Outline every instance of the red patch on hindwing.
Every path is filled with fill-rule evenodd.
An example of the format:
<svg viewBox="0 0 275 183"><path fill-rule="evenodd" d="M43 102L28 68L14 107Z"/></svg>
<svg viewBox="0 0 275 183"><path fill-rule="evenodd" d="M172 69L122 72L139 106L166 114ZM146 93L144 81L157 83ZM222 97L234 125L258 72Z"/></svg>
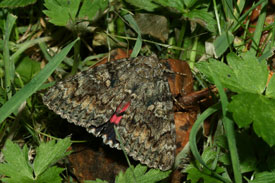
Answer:
<svg viewBox="0 0 275 183"><path fill-rule="evenodd" d="M111 123L113 123L117 125L119 123L123 116L123 114L127 109L130 105L130 102L127 102L122 108L120 111L121 103L117 108L115 114L111 117L110 122Z"/></svg>

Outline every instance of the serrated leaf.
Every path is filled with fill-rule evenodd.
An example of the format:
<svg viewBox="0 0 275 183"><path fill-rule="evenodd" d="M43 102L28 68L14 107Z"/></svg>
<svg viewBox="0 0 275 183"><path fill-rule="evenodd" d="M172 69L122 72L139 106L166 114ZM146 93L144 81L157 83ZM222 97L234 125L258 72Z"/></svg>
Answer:
<svg viewBox="0 0 275 183"><path fill-rule="evenodd" d="M8 139L3 150L3 153L6 163L0 164L0 174L13 178L21 177L23 179L27 179L25 180L32 179L33 175L32 170L28 161L28 151L26 146L25 145L22 151L19 146Z"/></svg>
<svg viewBox="0 0 275 183"><path fill-rule="evenodd" d="M199 0L183 0L184 4L188 7L186 8L190 8Z"/></svg>
<svg viewBox="0 0 275 183"><path fill-rule="evenodd" d="M97 180L84 180L84 183L107 183L109 182L99 179L95 179Z"/></svg>
<svg viewBox="0 0 275 183"><path fill-rule="evenodd" d="M210 171L204 167L202 168L197 168L200 167L198 162L196 159L196 161L191 163L184 171L188 173L187 178L187 180L191 180L191 182L197 182L203 180L204 183L213 183L213 182L217 183L221 183L223 182L213 177ZM216 157L217 152L213 149L209 147L208 147L203 151L202 156L203 161L210 167L211 167L213 162ZM217 167L215 171L217 173L222 173L226 170L223 169L225 168Z"/></svg>
<svg viewBox="0 0 275 183"><path fill-rule="evenodd" d="M170 175L171 171L165 171L165 172L158 170L154 169L150 169L145 175L138 178L139 183L140 182L147 183L152 183L157 182L166 178Z"/></svg>
<svg viewBox="0 0 275 183"><path fill-rule="evenodd" d="M35 176L39 176L48 168L59 160L66 156L67 155L71 153L67 151L67 150L71 144L71 142L69 138L64 138L66 139L59 140L57 143L54 141L53 140L46 143L42 143L37 149L37 152L36 157L33 164Z"/></svg>
<svg viewBox="0 0 275 183"><path fill-rule="evenodd" d="M124 173L122 172L119 173L116 177L115 182L118 183L125 183L130 182L128 183L135 181L136 177L134 176L133 171L134 167L132 166L128 168L127 169Z"/></svg>
<svg viewBox="0 0 275 183"><path fill-rule="evenodd" d="M36 169L40 170L40 174L35 174L35 178L33 173L38 171L33 170L28 159L28 150L26 146L21 150L19 146L13 143L9 140L7 140L5 147L3 151L5 162L0 164L0 174L5 176L5 178L0 179L4 182L11 183L43 183L47 182L56 183L62 183L62 178L58 175L65 169L54 166L50 167L45 164L49 164L51 165L61 158L65 154L69 154L64 152L64 148L71 144L70 139L66 138L68 139L60 140L56 145L54 140L48 143L40 145L37 149L37 154L34 161L37 164L33 167L42 166ZM45 163L46 160L49 163ZM50 155L52 153L56 154ZM47 153L48 155L44 155Z"/></svg>
<svg viewBox="0 0 275 183"><path fill-rule="evenodd" d="M47 15L50 19L49 22L50 22L58 26L66 26L69 22L70 20L73 21L75 20L79 7L80 3L80 0L54 0L56 1L49 0L45 0L44 5L48 10L44 10L43 13Z"/></svg>
<svg viewBox="0 0 275 183"><path fill-rule="evenodd" d="M64 168L60 168L58 167L55 166L48 168L45 172L36 178L36 183L43 183L47 182L52 183L60 183L62 182L62 178L58 175L64 170Z"/></svg>
<svg viewBox="0 0 275 183"><path fill-rule="evenodd" d="M135 177L136 175L138 177L144 175L146 172L148 168L145 166L140 165L142 164L138 164L134 170Z"/></svg>
<svg viewBox="0 0 275 183"><path fill-rule="evenodd" d="M255 93L261 94L264 90L267 81L268 73L267 67L265 62L258 62L254 56L251 57L247 55L250 53L243 55L243 58L237 56L233 53L227 55L228 65L215 60L210 60L209 63L205 62L200 62L202 63L197 64L197 68L209 78L213 83L213 78L211 78L212 72L219 78L223 86L235 92L242 93L242 92Z"/></svg>
<svg viewBox="0 0 275 183"><path fill-rule="evenodd" d="M265 96L257 94L247 93L244 93L233 96L231 102L228 106L229 111L233 113L233 117L239 127L244 127L249 125L253 120L253 128L256 134L260 137L272 147L275 143L275 115L274 117L275 109L275 99L271 99Z"/></svg>
<svg viewBox="0 0 275 183"><path fill-rule="evenodd" d="M0 2L0 7L5 8L11 8L24 7L29 5L32 4L36 3L36 0L4 0Z"/></svg>
<svg viewBox="0 0 275 183"><path fill-rule="evenodd" d="M238 82L238 81L232 69L230 68L224 63L212 59L208 61L210 62L201 62L195 65L204 75L206 75L209 80L213 83L212 72L218 77L223 86L232 90L233 91L237 92L241 92L242 90L243 89L239 89Z"/></svg>
<svg viewBox="0 0 275 183"><path fill-rule="evenodd" d="M5 183L19 183L17 182L24 183L35 183L35 181L29 178L25 177L21 175L15 175L10 178L2 178L1 181Z"/></svg>
<svg viewBox="0 0 275 183"><path fill-rule="evenodd" d="M208 163L208 165L212 163L210 162L214 162L213 161L216 157L217 152L212 149L208 147L208 148L205 149L202 155L202 158L207 165Z"/></svg>
<svg viewBox="0 0 275 183"><path fill-rule="evenodd" d="M255 179L251 181L248 182L251 183L274 183L275 181L275 172L260 172L262 173L258 173L255 175Z"/></svg>
<svg viewBox="0 0 275 183"><path fill-rule="evenodd" d="M13 166L5 163L1 163L3 164L0 164L0 175L3 175L8 176L0 179L4 182L13 183L19 183L17 182L24 183L29 183L33 181L33 178L31 178L23 174L19 171Z"/></svg>
<svg viewBox="0 0 275 183"><path fill-rule="evenodd" d="M137 0L139 1L133 0L124 0L128 3L134 6L145 10L148 11L152 12L153 11L157 8L161 7L160 6L152 2L154 0Z"/></svg>
<svg viewBox="0 0 275 183"><path fill-rule="evenodd" d="M239 79L241 79L240 84L241 85L245 85L247 89L249 89L251 93L257 93L262 94L265 89L268 77L268 70L267 66L266 61L262 61L260 62L254 55L249 52L240 55L243 61L244 62L240 62L239 67L240 68L233 70L235 71L238 78Z"/></svg>
<svg viewBox="0 0 275 183"><path fill-rule="evenodd" d="M89 17L88 18L89 20L93 20L93 19L97 13L101 11L102 13L108 6L108 0L93 0L92 2L89 0L84 0L82 5L80 9L78 17L81 18Z"/></svg>
<svg viewBox="0 0 275 183"><path fill-rule="evenodd" d="M133 183L137 182L148 183L154 183L164 179L168 177L171 172L172 171L165 171L165 172L155 169L151 169L147 172L146 173L147 167L145 166L143 166L139 164L135 168L132 166L128 168L125 172L125 173L120 172L118 176L117 175L115 183Z"/></svg>
<svg viewBox="0 0 275 183"><path fill-rule="evenodd" d="M205 180L202 182L207 183L221 183L223 182L219 180L210 175L206 174L205 173L200 171L197 167L189 165L187 169L186 167L187 174L188 172L187 179L188 180L189 180L193 183L193 182L195 183L200 181L201 180Z"/></svg>

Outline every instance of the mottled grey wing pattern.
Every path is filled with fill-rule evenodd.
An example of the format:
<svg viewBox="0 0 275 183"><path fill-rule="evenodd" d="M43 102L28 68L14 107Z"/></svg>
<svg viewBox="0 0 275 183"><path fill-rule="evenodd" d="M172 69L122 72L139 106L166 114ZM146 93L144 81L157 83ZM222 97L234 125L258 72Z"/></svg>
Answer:
<svg viewBox="0 0 275 183"><path fill-rule="evenodd" d="M139 57L119 60L101 65L79 73L69 79L60 82L48 90L43 99L44 102L49 108L62 117L75 124L86 128L88 132L92 133L96 136L101 136L104 142L112 147L121 148L114 133L114 125L117 128L126 152L135 159L140 161L150 167L166 170L171 168L174 162L175 154L175 133L172 96L170 92L167 78L163 70L162 65L154 55L150 57ZM123 106L128 103L131 105L121 114L122 118L118 124L110 123L110 118L115 114L118 107Z"/></svg>

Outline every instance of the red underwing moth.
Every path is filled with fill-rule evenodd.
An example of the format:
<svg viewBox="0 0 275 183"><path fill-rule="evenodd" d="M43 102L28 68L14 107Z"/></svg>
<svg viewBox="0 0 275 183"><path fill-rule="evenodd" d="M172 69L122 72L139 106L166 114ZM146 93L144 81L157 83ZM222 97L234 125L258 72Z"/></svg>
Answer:
<svg viewBox="0 0 275 183"><path fill-rule="evenodd" d="M171 73L165 71L165 66L158 59L155 54L149 57L142 56L118 60L100 65L81 72L70 78L59 82L48 90L44 96L43 101L46 106L70 122L83 127L90 133L103 138L103 142L111 147L121 149L121 147L115 133L114 126L118 132L126 152L130 156L144 164L150 167L165 170L171 169L175 160L176 139L173 108L173 101L168 82Z"/></svg>

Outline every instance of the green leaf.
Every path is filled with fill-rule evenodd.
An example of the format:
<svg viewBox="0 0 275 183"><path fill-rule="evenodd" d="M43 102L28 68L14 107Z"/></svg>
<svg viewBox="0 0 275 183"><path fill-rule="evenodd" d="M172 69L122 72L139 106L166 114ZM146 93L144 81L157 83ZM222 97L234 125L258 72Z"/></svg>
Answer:
<svg viewBox="0 0 275 183"><path fill-rule="evenodd" d="M208 169L212 169L211 168L207 166L207 165L204 161L200 155L197 145L197 139L196 141L197 133L198 133L201 126L205 119L206 119L211 115L218 110L220 106L219 103L212 106L207 109L199 116L198 117L193 126L190 133L189 141L190 145L190 148L193 154L197 161L201 163L202 165Z"/></svg>
<svg viewBox="0 0 275 183"><path fill-rule="evenodd" d="M253 126L255 133L271 146L275 145L275 115L274 117L275 109L275 99L271 99L265 96L257 94L249 93L242 93L232 97L232 101L227 108L233 113L233 117L239 127L243 127L247 126L253 122Z"/></svg>
<svg viewBox="0 0 275 183"><path fill-rule="evenodd" d="M233 91L238 92L243 90L241 89L239 89L238 82L236 77L232 69L224 63L212 59L208 61L210 62L201 62L197 64L196 65L197 68L213 83L212 72L218 77L223 86L232 90Z"/></svg>
<svg viewBox="0 0 275 183"><path fill-rule="evenodd" d="M8 99L10 99L12 95L12 89L11 84L13 83L15 72L14 68L15 68L13 60L10 59L10 54L9 41L11 33L12 33L13 27L17 18L17 17L9 13L7 16L7 20L5 22L4 26L3 45L3 55L5 79L5 88Z"/></svg>
<svg viewBox="0 0 275 183"><path fill-rule="evenodd" d="M28 83L34 76L36 74L40 71L40 63L37 62L31 59L27 56L22 59L22 60L18 65L16 69L16 73L17 72L24 83ZM19 81L17 77L15 80L16 85L19 86Z"/></svg>
<svg viewBox="0 0 275 183"><path fill-rule="evenodd" d="M221 62L215 60L211 60L207 63L208 62L202 62L197 64L197 68L204 74L213 82L213 79L211 75L212 72L218 77L221 82L223 86L235 92L241 93L242 92L256 93L260 94L264 91L265 87L267 81L268 73L267 67L265 62L260 62L253 56L249 56L249 53L243 55L243 58L239 57L232 53L227 56L228 65Z"/></svg>
<svg viewBox="0 0 275 183"><path fill-rule="evenodd" d="M188 7L186 8L190 8L199 0L183 0L184 4Z"/></svg>
<svg viewBox="0 0 275 183"><path fill-rule="evenodd" d="M232 21L233 18L234 20L233 9L234 11L233 2L232 0L224 0L222 1L221 1L223 9L224 9L224 12L226 16L225 17L229 20L227 21Z"/></svg>
<svg viewBox="0 0 275 183"><path fill-rule="evenodd" d="M95 16L99 11L103 12L108 6L108 0L93 0L92 2L89 0L84 0L82 5L80 9L78 17L81 18L89 17L87 18L92 21Z"/></svg>
<svg viewBox="0 0 275 183"><path fill-rule="evenodd" d="M232 97L232 100L228 106L228 110L233 113L233 117L235 121L238 125L240 127L247 127L251 124L253 120L253 116L251 116L249 111L254 110L252 109L256 107L252 105L256 104L256 100L258 97L258 95L254 94L244 93L242 94L236 95Z"/></svg>
<svg viewBox="0 0 275 183"><path fill-rule="evenodd" d="M165 172L158 170L154 169L150 169L147 173L142 176L142 173L138 179L139 181L137 182L150 183L157 182L166 178L170 175L171 171L167 171Z"/></svg>
<svg viewBox="0 0 275 183"><path fill-rule="evenodd" d="M53 140L46 143L42 143L37 149L36 153L36 157L33 164L35 176L39 177L40 175L41 174L52 165L56 163L56 162L71 153L67 151L67 150L71 144L71 142L69 138L64 138L66 139L60 140L56 143Z"/></svg>
<svg viewBox="0 0 275 183"><path fill-rule="evenodd" d="M66 138L65 140L59 140L56 145L54 140L47 143L42 144L38 147L36 151L37 153L34 162L34 166L31 166L31 164L28 160L28 150L26 146L21 150L19 146L13 143L8 139L6 143L3 152L5 163L0 163L0 174L6 177L1 179L3 182L14 183L44 183L48 182L55 183L62 183L62 178L58 175L65 169L54 166L50 167L52 165L69 153L70 152L65 152L71 143L70 139ZM35 178L33 172L35 172Z"/></svg>
<svg viewBox="0 0 275 183"><path fill-rule="evenodd" d="M236 134L238 152L240 159L240 165L241 173L245 173L253 171L257 169L257 163L259 159L259 157L256 153L258 148L262 148L262 150L261 154L264 154L264 151L262 145L264 142L254 135L251 135L247 133Z"/></svg>
<svg viewBox="0 0 275 183"><path fill-rule="evenodd" d="M195 9L191 11L183 15L188 18L192 21L197 23L211 32L216 32L216 19L215 21L214 17L211 12L209 12L205 9L199 9L201 10Z"/></svg>
<svg viewBox="0 0 275 183"><path fill-rule="evenodd" d="M64 169L65 168L61 168L54 166L49 168L48 168L45 172L36 178L36 182L39 183L45 183L45 181L52 183L60 183L62 182L62 178L59 176L60 174Z"/></svg>
<svg viewBox="0 0 275 183"><path fill-rule="evenodd" d="M8 178L6 177L7 178L2 178L1 181L5 183L19 183L17 182L24 183L36 183L34 180L21 175L15 175L10 178ZM14 172L15 174L17 173L15 172Z"/></svg>
<svg viewBox="0 0 275 183"><path fill-rule="evenodd" d="M201 166L199 166L199 163L196 159L196 161L191 163L185 170L188 174L187 176L187 180L191 180L191 182L198 182L202 179L204 183L213 183L213 182L217 183L221 183L223 182L219 180L214 177L213 176L211 172L211 171L204 167L202 168L197 168ZM217 155L216 151L213 149L209 147L207 147L203 152L202 156L202 160L206 163L207 166L211 167L213 162L215 159ZM225 170L224 168L218 167L215 170L216 173L219 174L224 172Z"/></svg>
<svg viewBox="0 0 275 183"><path fill-rule="evenodd" d="M31 180L33 177L33 175L31 167L28 161L28 150L26 146L25 145L22 151L18 145L13 143L9 140L8 139L3 150L3 153L6 163L4 163L0 164L0 174L10 177L11 181L16 180L21 180L19 179L26 180Z"/></svg>
<svg viewBox="0 0 275 183"><path fill-rule="evenodd" d="M174 8L181 12L183 12L184 8L184 5L182 0L153 0L154 2L159 4L163 6L164 7Z"/></svg>
<svg viewBox="0 0 275 183"><path fill-rule="evenodd" d="M29 5L32 4L36 3L36 0L2 0L0 3L0 7L5 8L11 8L24 7Z"/></svg>
<svg viewBox="0 0 275 183"><path fill-rule="evenodd" d="M61 63L72 47L78 39L68 45L50 61L50 63L45 66L43 70L42 70L23 88L19 91L9 100L0 108L0 123L2 123L4 119L17 109L25 100L40 88L43 84L43 83L51 74L58 66Z"/></svg>
<svg viewBox="0 0 275 183"><path fill-rule="evenodd" d="M147 167L145 166L143 166L139 164L135 168L132 166L127 169L125 173L120 172L118 176L117 175L115 183L133 183L137 182L148 183L154 183L164 179L168 177L171 172L172 171L165 171L165 172L155 169L151 169L147 172L146 173Z"/></svg>
<svg viewBox="0 0 275 183"><path fill-rule="evenodd" d="M253 37L252 40L253 40L251 44L250 50L252 55L256 55L259 50L260 45L260 41L262 38L262 34L264 30L264 26L266 17L267 9L266 11L268 2L269 1L265 0L261 5L261 12L257 19L257 23L253 33Z"/></svg>
<svg viewBox="0 0 275 183"><path fill-rule="evenodd" d="M160 6L152 2L154 0L137 0L139 1L135 0L124 0L128 3L136 7L143 9L147 11L151 11L151 12L155 10L155 9L160 7Z"/></svg>
<svg viewBox="0 0 275 183"><path fill-rule="evenodd" d="M50 22L58 26L66 26L69 22L70 20L73 21L75 20L79 7L80 3L80 0L45 0L44 5L48 10L45 10L42 12L50 18L49 22Z"/></svg>
<svg viewBox="0 0 275 183"><path fill-rule="evenodd" d="M84 183L107 183L109 182L99 179L95 179L97 180L84 180Z"/></svg>
<svg viewBox="0 0 275 183"><path fill-rule="evenodd" d="M246 85L247 88L249 88L250 92L255 93L262 93L265 89L267 83L268 75L268 68L265 60L260 62L251 52L246 52L248 53L241 54L241 59L242 57L243 62L239 63L238 69L235 69L238 75L237 74L238 79L242 79L240 84L242 85ZM245 71L246 72L241 72L241 71ZM228 60L230 61L229 57Z"/></svg>
<svg viewBox="0 0 275 183"><path fill-rule="evenodd" d="M52 40L52 38L50 37L41 37L43 38L39 38L31 40L24 41L23 43L19 44L16 45L17 49L17 51L11 55L10 59L14 61L14 63L17 63L18 59L21 57L23 52L24 52L31 47L37 44L39 44Z"/></svg>
<svg viewBox="0 0 275 183"><path fill-rule="evenodd" d="M207 174L203 172L200 171L197 167L193 166L188 166L188 168L186 168L187 174L188 172L187 179L187 180L191 180L190 181L195 183L200 181L201 180L205 180L202 182L207 183L223 183L223 182L215 178L209 174Z"/></svg>
<svg viewBox="0 0 275 183"><path fill-rule="evenodd" d="M263 141L255 135L253 134L248 130L246 130L239 134L238 132L236 135L236 139L238 152L240 160L240 167L241 173L245 173L250 172L257 170L257 166L258 162L263 161L260 157L259 155L265 156L264 161L266 161L266 159L267 153L265 153L265 149L269 149L269 148L264 141ZM230 155L231 154L227 153L228 146L225 134L224 136L221 136L217 137L217 142L216 140L217 145L225 149L225 154L221 155L219 159L223 164L227 165L231 165L230 161L231 161ZM266 166L262 164L261 166Z"/></svg>
<svg viewBox="0 0 275 183"><path fill-rule="evenodd" d="M268 69L265 61L259 62L256 57L249 53L244 54L239 57L232 53L227 55L227 59L228 65L214 60L212 60L208 63L206 62L197 64L198 69L203 73L213 82L212 73L220 80L223 86L239 94L232 97L232 100L228 107L229 111L233 113L233 118L239 127L246 127L253 122L253 125L255 133L271 146L275 144L275 117L273 117L275 110L274 104L275 100L267 97L273 97L273 79L270 83L270 89L267 90L267 96L262 95L266 86L268 75Z"/></svg>
<svg viewBox="0 0 275 183"><path fill-rule="evenodd" d="M135 31L138 35L135 45L131 54L131 57L136 57L138 54L142 46L142 43L141 32L135 20L132 15L128 14L124 15L124 18L128 21L130 25Z"/></svg>
<svg viewBox="0 0 275 183"><path fill-rule="evenodd" d="M275 172L260 172L262 173L258 173L255 175L255 179L251 181L248 182L251 183L274 183L275 181Z"/></svg>
<svg viewBox="0 0 275 183"><path fill-rule="evenodd" d="M223 32L219 37L218 36L214 42L215 51L217 56L220 57L227 49L233 42L234 38L233 34L230 32Z"/></svg>

